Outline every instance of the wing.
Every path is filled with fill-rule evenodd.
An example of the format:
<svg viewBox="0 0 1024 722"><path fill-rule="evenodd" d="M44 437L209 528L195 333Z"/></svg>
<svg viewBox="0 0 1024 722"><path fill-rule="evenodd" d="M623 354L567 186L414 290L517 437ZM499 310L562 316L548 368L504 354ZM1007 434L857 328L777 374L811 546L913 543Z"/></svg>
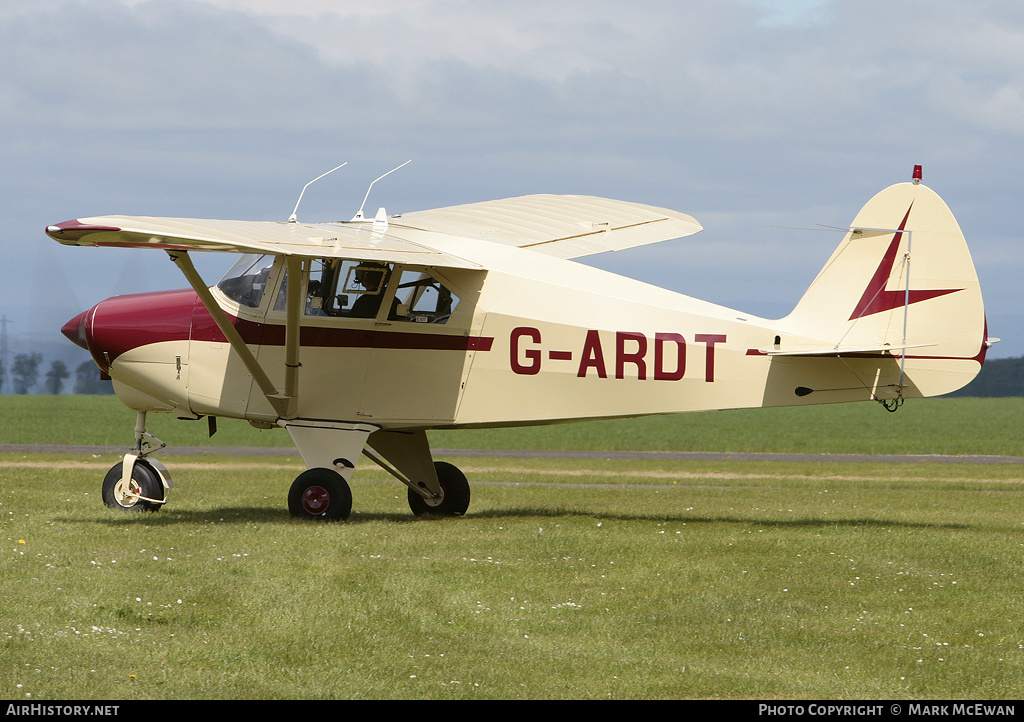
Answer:
<svg viewBox="0 0 1024 722"><path fill-rule="evenodd" d="M48 226L47 235L66 245L257 253L308 257L360 259L479 270L481 265L444 250L444 235L515 246L562 258L572 258L688 236L703 229L691 216L669 210L627 202L584 196L534 195L396 215L386 222L307 224L296 223L119 216L107 216L78 219Z"/></svg>
<svg viewBox="0 0 1024 722"><path fill-rule="evenodd" d="M703 230L700 224L691 216L671 210L622 201L586 196L564 195L532 195L402 214L391 219L392 228L397 226L495 242L533 250L561 258L573 258L608 251L618 250L687 236Z"/></svg>
<svg viewBox="0 0 1024 722"><path fill-rule="evenodd" d="M68 221L47 227L46 231L49 236L65 245L256 253L306 257L362 259L410 264L472 269L481 269L480 265L435 248L400 238L396 234L374 230L370 223L348 224L312 224L119 216L105 216Z"/></svg>

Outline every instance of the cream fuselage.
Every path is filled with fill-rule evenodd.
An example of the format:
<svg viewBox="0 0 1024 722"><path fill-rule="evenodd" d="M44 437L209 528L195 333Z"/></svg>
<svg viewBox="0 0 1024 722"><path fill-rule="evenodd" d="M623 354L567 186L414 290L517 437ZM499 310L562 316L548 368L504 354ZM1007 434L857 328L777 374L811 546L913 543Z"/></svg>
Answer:
<svg viewBox="0 0 1024 722"><path fill-rule="evenodd" d="M765 349L800 345L807 340L789 331L785 320L769 321L575 263L514 248L494 247L496 271L431 269L461 300L444 325L389 320L383 310L373 319L304 316L302 323L297 417L362 423L384 428L424 428L514 425L727 408L875 399L899 379L899 365L893 358L799 359L766 356ZM84 342L101 368L113 378L119 398L134 410L171 412L181 417L210 415L273 423L279 418L193 291L189 290L110 298L70 322L64 331ZM284 374L284 312L271 309L274 293L266 293L259 307L246 308L215 289L215 296L272 380L280 385ZM836 389L810 400L793 393L796 386ZM284 262L279 258L266 282L269 290L281 283Z"/></svg>

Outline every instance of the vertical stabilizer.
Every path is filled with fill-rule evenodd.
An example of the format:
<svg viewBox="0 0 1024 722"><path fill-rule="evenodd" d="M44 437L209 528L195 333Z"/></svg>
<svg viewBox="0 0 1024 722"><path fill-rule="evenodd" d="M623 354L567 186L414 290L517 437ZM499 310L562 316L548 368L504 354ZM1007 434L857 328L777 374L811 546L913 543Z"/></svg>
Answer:
<svg viewBox="0 0 1024 722"><path fill-rule="evenodd" d="M844 238L797 305L779 328L810 345L836 351L833 355L879 350L899 360L906 396L932 396L952 391L968 383L979 371L987 342L984 310L978 278L962 231L947 205L934 191L916 181L891 186L874 196L856 216Z"/></svg>

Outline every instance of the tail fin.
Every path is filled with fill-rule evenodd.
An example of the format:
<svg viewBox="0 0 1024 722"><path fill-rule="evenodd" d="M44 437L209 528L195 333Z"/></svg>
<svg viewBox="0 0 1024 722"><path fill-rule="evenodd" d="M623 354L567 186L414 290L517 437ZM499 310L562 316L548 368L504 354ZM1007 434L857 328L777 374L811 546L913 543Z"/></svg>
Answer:
<svg viewBox="0 0 1024 722"><path fill-rule="evenodd" d="M934 191L916 181L894 185L878 193L859 211L850 229L791 314L780 322L780 327L793 341L788 356L881 356L900 362L896 396L932 396L954 391L969 382L981 368L988 343L983 301L977 276L963 233L948 207Z"/></svg>

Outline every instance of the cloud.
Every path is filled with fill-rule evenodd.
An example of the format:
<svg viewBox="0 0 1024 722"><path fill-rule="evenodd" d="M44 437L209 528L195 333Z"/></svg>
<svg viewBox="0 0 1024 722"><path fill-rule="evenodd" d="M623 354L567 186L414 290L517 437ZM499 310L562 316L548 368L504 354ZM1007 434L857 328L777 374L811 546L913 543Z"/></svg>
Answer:
<svg viewBox="0 0 1024 722"><path fill-rule="evenodd" d="M300 215L309 218L347 218L359 204L368 180L411 157L415 162L374 190L374 201L402 211L535 192L591 193L674 207L697 216L707 230L697 238L594 261L641 274L647 280L723 303L743 304L756 288L773 308L790 302L835 243L778 228L848 223L862 203L881 187L907 178L915 162L952 206L973 244L993 318L1020 307L1017 222L1012 211L1022 191L1013 160L1024 150L1024 21L1014 1L964 4L953 0L854 3L756 0L545 3L441 0L359 2L315 0L38 0L0 8L0 117L4 117L2 203L10 232L2 247L21 253L41 239L40 227L68 217L109 212L272 219L286 217L303 182L345 160L351 165L310 190ZM181 284L164 259L133 260L143 265L152 284ZM84 269L111 263L112 256L66 249ZM766 263L779 283L760 286ZM6 293L27 294L17 277ZM109 293L97 280L92 296Z"/></svg>

